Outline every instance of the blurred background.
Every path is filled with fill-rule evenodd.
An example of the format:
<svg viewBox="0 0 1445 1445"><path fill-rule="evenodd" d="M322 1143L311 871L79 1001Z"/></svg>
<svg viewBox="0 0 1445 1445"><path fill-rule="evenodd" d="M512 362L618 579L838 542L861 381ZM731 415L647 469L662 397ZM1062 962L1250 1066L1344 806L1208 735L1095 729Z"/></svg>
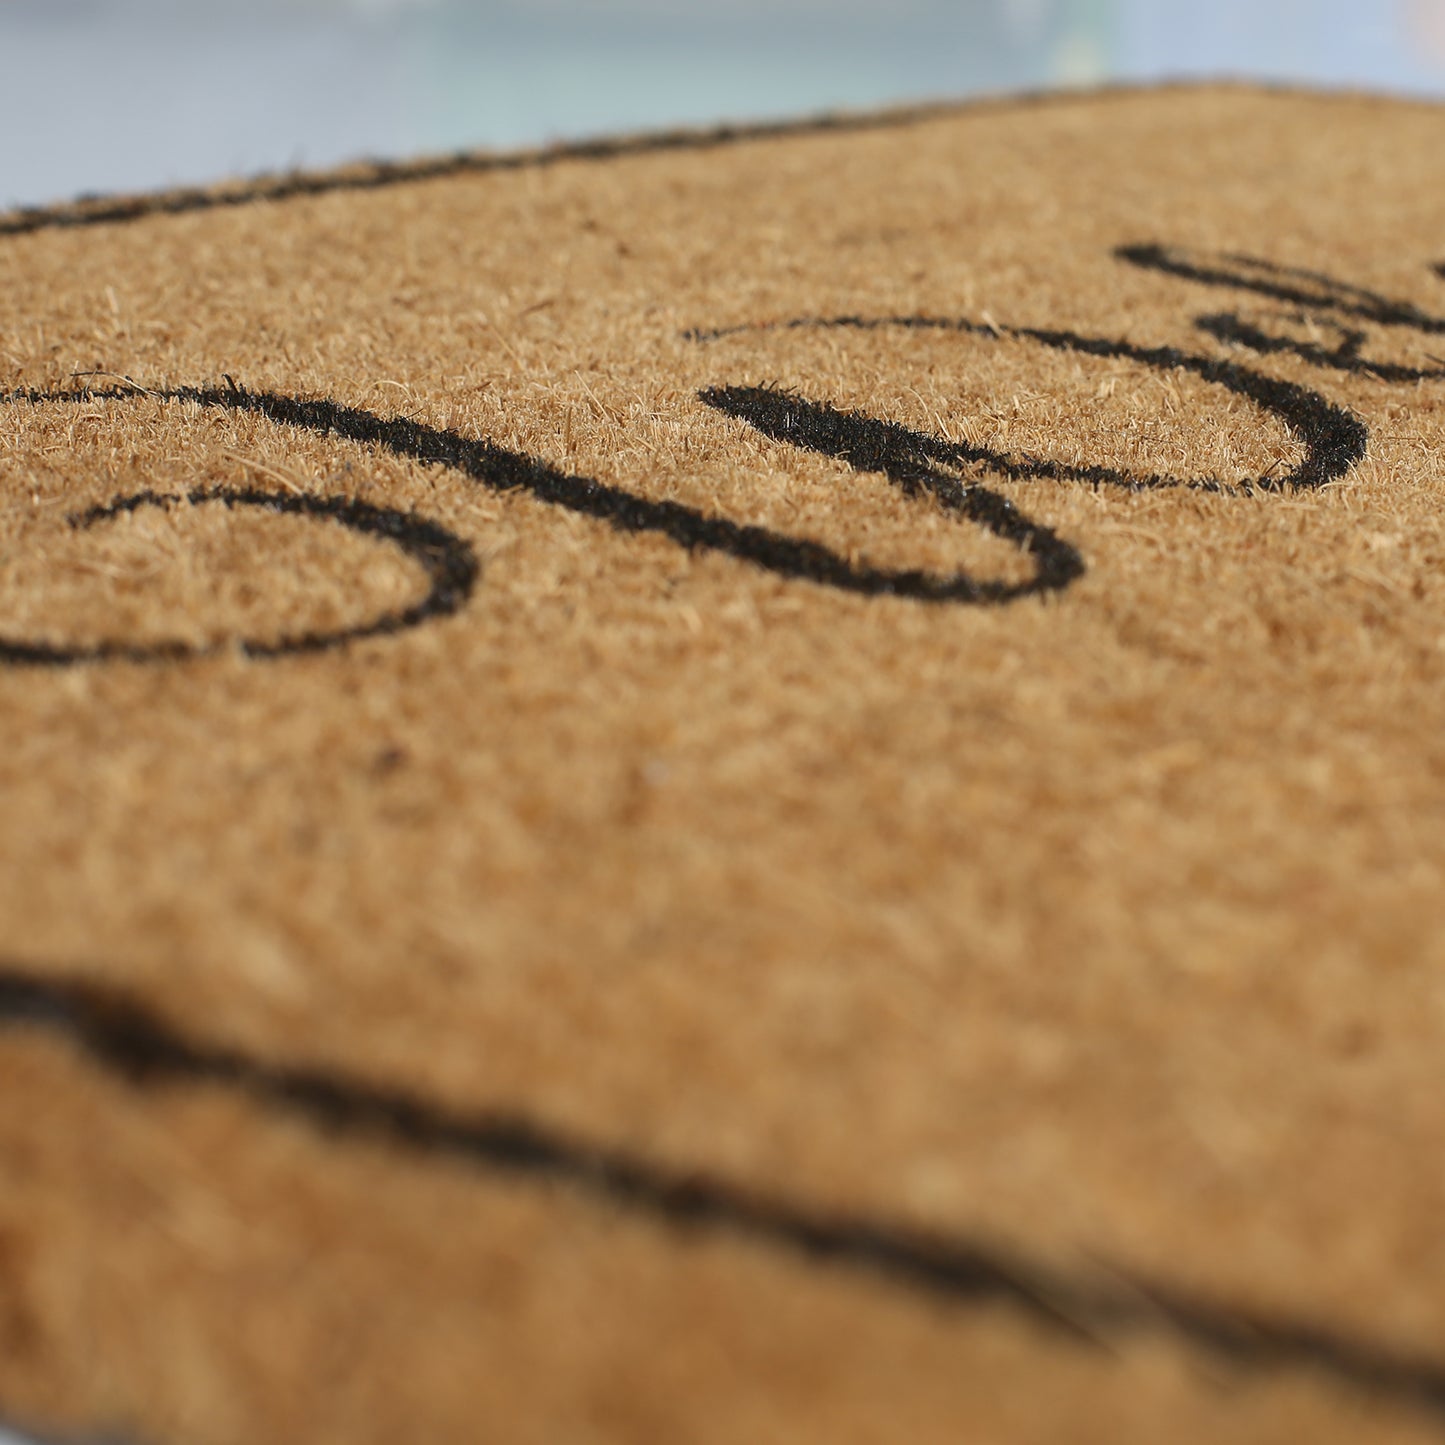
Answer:
<svg viewBox="0 0 1445 1445"><path fill-rule="evenodd" d="M0 208L381 156L390 158L473 147L511 147L627 130L786 116L1037 87L1191 76L1243 76L1429 95L1445 95L1445 0L439 0L437 0L0 0Z"/></svg>

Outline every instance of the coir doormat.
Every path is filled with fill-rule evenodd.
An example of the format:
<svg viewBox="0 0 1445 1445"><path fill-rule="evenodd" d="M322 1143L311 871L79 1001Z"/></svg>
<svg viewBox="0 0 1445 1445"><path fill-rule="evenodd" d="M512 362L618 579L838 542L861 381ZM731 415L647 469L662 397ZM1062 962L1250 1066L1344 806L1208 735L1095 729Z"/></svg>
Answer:
<svg viewBox="0 0 1445 1445"><path fill-rule="evenodd" d="M999 104L879 120L377 170L16 215L0 229L0 1416L51 1438L175 1445L271 1442L1418 1441L1445 1439L1445 630L1445 111L1363 98L1183 89Z"/></svg>

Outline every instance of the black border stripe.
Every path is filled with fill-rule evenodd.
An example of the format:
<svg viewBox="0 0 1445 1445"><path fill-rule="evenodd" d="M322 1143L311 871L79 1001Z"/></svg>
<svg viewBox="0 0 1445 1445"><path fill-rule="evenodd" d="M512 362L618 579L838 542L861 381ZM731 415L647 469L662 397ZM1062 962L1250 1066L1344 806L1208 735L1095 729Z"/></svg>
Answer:
<svg viewBox="0 0 1445 1445"><path fill-rule="evenodd" d="M940 120L999 114L1022 108L1119 101L1162 94L1233 93L1296 100L1324 99L1393 107L1445 109L1429 98L1384 95L1347 88L1308 87L1281 81L1256 81L1225 77L1146 83L1123 82L1078 90L1030 90L891 107L862 112L830 112L796 118L584 139L540 148L503 152L472 150L402 161L363 161L333 169L262 175L235 182L130 195L86 197L72 202L0 213L0 239L46 231L122 224L156 216L179 215L351 191L368 191L435 179L543 168L565 162L600 162L671 151L705 150L769 140L887 130Z"/></svg>
<svg viewBox="0 0 1445 1445"><path fill-rule="evenodd" d="M365 1140L426 1160L451 1160L487 1174L558 1185L676 1233L725 1233L808 1266L842 1270L961 1307L1001 1306L1084 1348L1108 1348L1138 1337L1165 1338L1195 1357L1258 1372L1304 1371L1389 1404L1421 1409L1445 1424L1445 1364L1423 1355L1410 1355L1306 1321L1237 1308L1120 1270L1070 1272L968 1235L932 1233L882 1219L819 1209L712 1175L589 1142L522 1113L458 1111L409 1092L311 1065L276 1062L189 1037L128 993L74 977L54 976L0 966L0 1031L35 1031L66 1043L92 1066L142 1093L189 1088L223 1089L270 1113L302 1122L330 1141Z"/></svg>

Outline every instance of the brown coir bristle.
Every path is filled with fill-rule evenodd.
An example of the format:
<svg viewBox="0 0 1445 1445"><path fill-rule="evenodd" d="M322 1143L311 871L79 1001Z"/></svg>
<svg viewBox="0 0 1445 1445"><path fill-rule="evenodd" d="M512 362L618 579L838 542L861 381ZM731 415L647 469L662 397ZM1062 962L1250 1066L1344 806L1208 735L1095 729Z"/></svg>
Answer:
<svg viewBox="0 0 1445 1445"><path fill-rule="evenodd" d="M0 238L0 1417L50 1437L157 1445L740 1442L1353 1442L1445 1439L1445 1094L1445 470L1445 110L1360 97L1185 88L1056 97L861 120L343 173L10 216Z"/></svg>

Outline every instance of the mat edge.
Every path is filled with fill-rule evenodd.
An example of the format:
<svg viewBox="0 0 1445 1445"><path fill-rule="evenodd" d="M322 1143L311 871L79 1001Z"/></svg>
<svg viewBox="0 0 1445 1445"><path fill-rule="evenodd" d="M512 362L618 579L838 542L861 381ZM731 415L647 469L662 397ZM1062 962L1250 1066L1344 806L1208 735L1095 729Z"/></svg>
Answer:
<svg viewBox="0 0 1445 1445"><path fill-rule="evenodd" d="M1445 100L1410 94L1395 95L1349 86L1331 86L1220 76L1112 83L1090 87L1017 90L852 111L828 110L791 118L600 135L513 150L468 149L401 160L357 160L326 169L260 173L203 186L174 187L150 192L88 195L50 205L0 211L0 238L24 236L46 230L83 228L349 191L362 191L465 175L541 168L570 161L599 162L675 150L708 150L735 144L902 128L948 118L963 118L1058 105L1120 102L1160 95L1230 93L1298 100L1329 100L1445 111Z"/></svg>

